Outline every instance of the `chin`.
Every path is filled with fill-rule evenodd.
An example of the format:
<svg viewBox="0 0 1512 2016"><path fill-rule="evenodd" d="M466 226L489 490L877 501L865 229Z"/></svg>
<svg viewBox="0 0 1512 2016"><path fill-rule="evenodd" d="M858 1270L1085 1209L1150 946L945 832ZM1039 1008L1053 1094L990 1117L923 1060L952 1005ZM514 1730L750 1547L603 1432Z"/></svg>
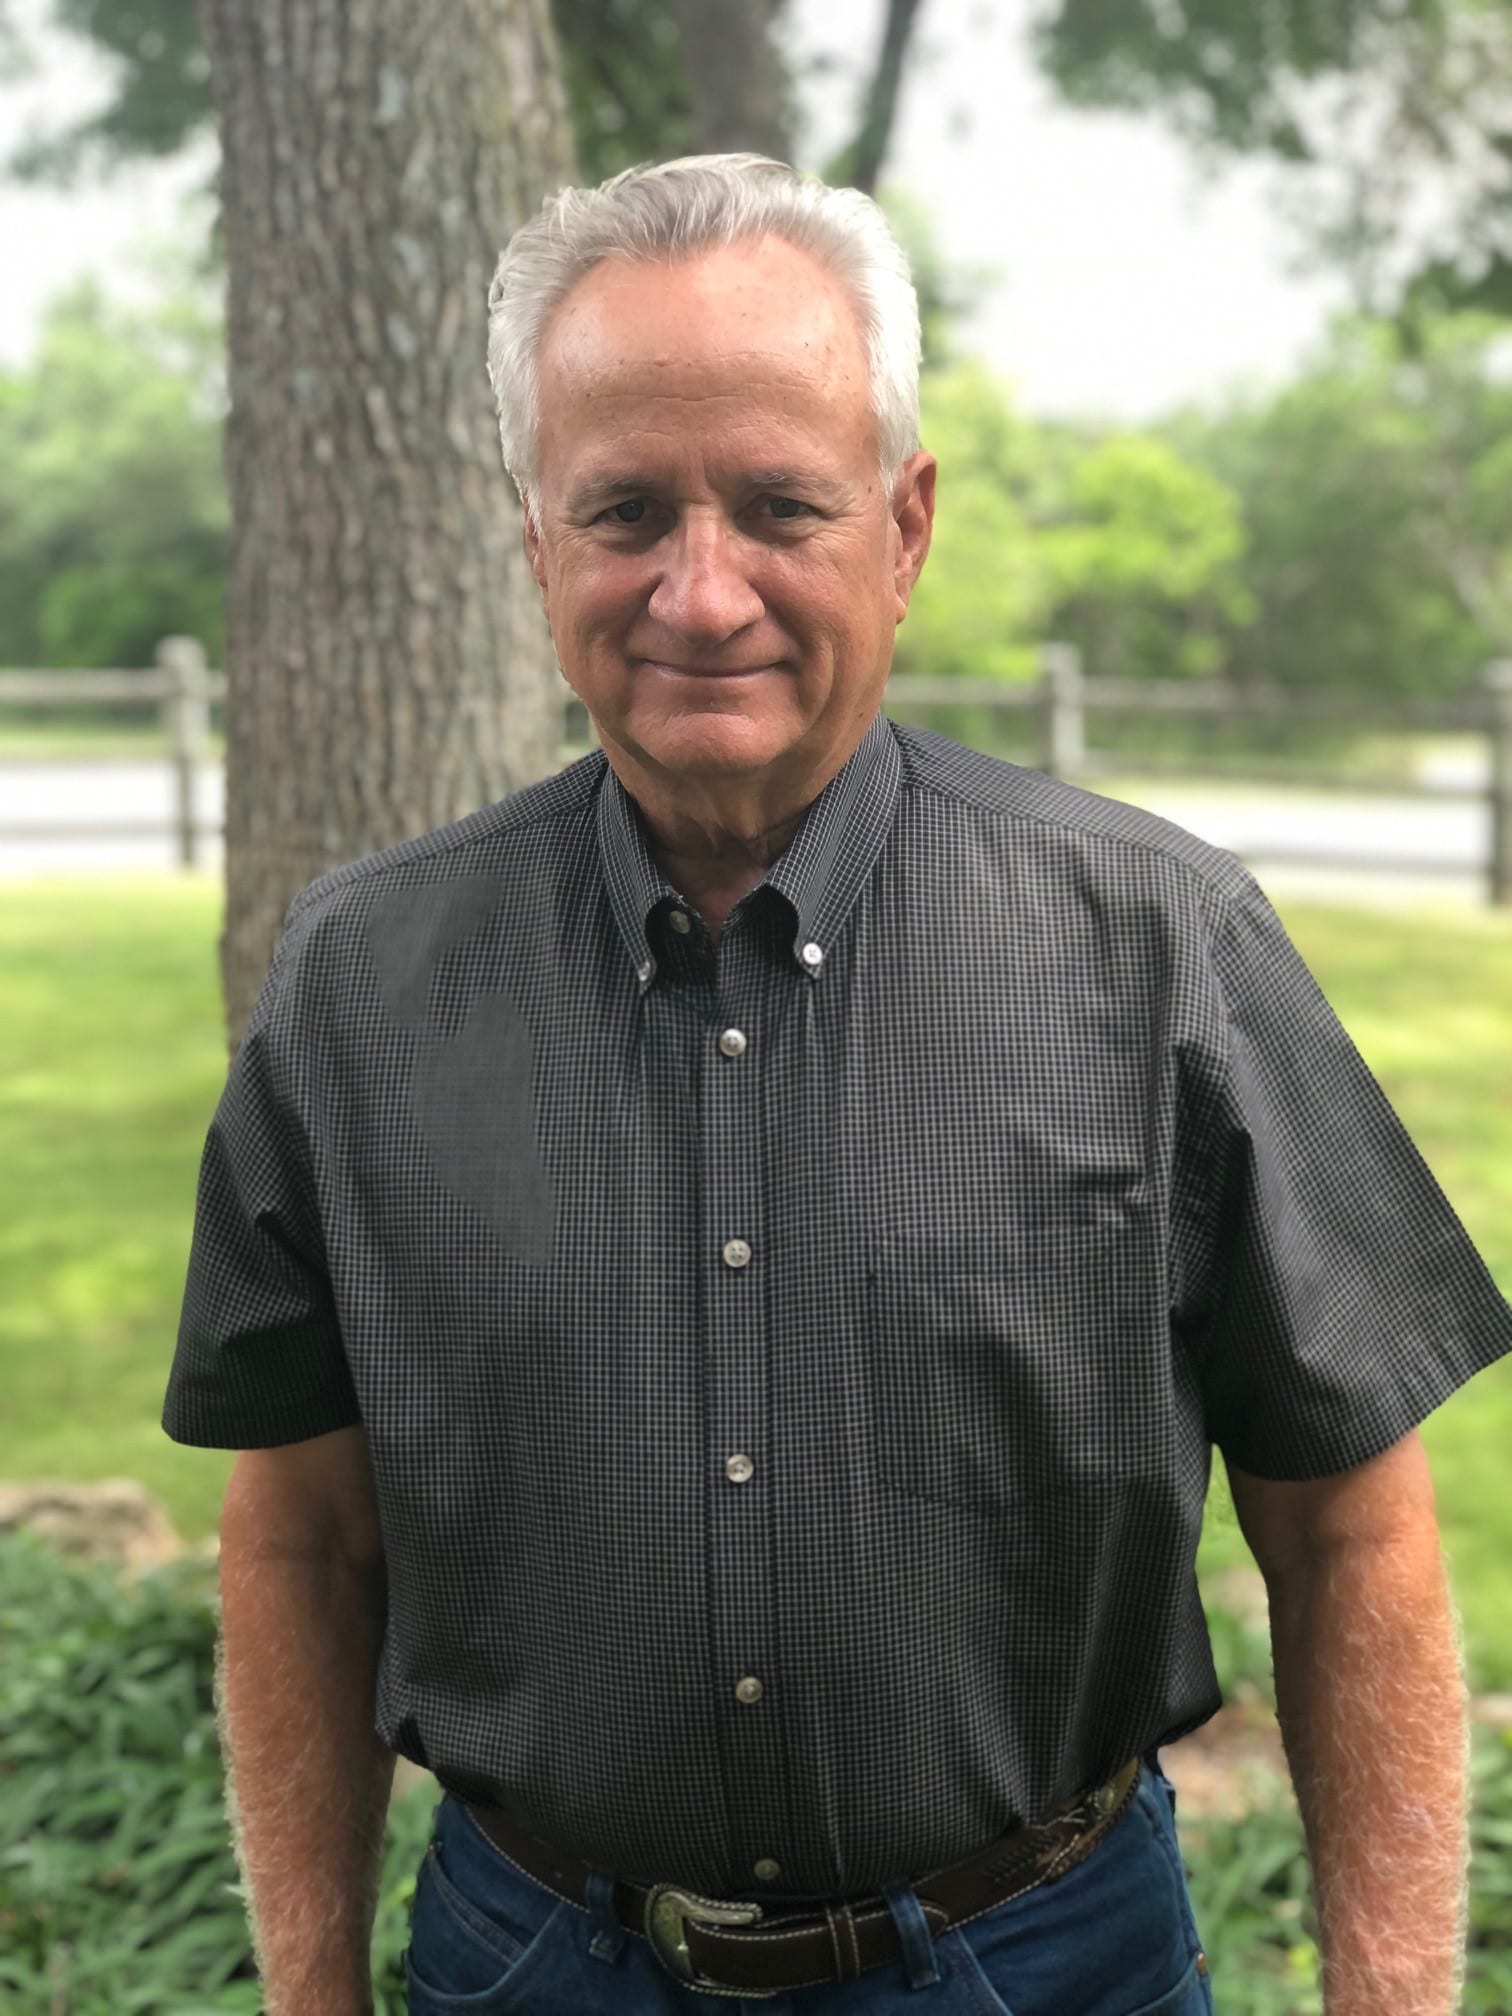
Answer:
<svg viewBox="0 0 1512 2016"><path fill-rule="evenodd" d="M744 772L769 766L792 748L795 737L755 736L694 729L684 734L674 731L645 738L643 744L650 756L669 769Z"/></svg>

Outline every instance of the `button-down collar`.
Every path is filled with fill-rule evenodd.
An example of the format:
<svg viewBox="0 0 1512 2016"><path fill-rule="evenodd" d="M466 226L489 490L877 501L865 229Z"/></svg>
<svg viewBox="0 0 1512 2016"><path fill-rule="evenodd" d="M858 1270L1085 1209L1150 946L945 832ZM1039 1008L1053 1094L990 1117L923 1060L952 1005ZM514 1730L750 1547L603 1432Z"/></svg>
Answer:
<svg viewBox="0 0 1512 2016"><path fill-rule="evenodd" d="M805 810L792 840L755 887L770 887L786 898L793 912L791 955L795 970L814 980L823 975L825 950L839 933L894 822L902 765L893 726L879 709L857 748ZM656 863L644 815L600 749L603 774L598 794L597 835L605 883L632 970L642 992L652 984L657 969L649 920L658 906L685 905L687 900Z"/></svg>

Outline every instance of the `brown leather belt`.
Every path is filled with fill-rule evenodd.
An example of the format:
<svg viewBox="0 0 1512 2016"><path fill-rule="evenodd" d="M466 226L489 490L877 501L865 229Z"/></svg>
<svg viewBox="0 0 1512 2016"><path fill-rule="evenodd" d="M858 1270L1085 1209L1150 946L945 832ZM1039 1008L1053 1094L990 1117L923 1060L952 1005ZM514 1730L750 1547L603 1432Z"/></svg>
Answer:
<svg viewBox="0 0 1512 2016"><path fill-rule="evenodd" d="M880 1892L860 1899L798 1901L776 1913L754 1900L711 1899L666 1882L647 1886L616 1878L612 1895L617 1918L627 1930L645 1939L673 1977L696 1990L752 1996L855 1978L868 1968L903 1956L891 1910ZM977 1855L917 1880L913 1886L933 1937L1039 1885L1056 1881L1088 1856L1133 1799L1141 1761L1136 1754L1107 1782L1064 1803L1038 1822L1010 1830ZM492 1843L533 1880L586 1911L590 1864L561 1852L519 1827L503 1808L462 1800L465 1810Z"/></svg>

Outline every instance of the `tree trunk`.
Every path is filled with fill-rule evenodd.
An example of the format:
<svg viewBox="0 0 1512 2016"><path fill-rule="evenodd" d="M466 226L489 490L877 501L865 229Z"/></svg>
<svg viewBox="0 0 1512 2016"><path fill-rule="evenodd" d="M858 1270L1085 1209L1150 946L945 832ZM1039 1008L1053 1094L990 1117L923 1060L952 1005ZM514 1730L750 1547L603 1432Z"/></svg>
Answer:
<svg viewBox="0 0 1512 2016"><path fill-rule="evenodd" d="M887 0L882 39L874 73L865 97L858 133L835 165L834 178L875 197L877 181L892 138L905 63L921 0Z"/></svg>
<svg viewBox="0 0 1512 2016"><path fill-rule="evenodd" d="M790 161L793 141L789 117L789 92L771 30L786 0L666 0L667 11L676 25L703 152L752 151Z"/></svg>
<svg viewBox="0 0 1512 2016"><path fill-rule="evenodd" d="M571 145L546 0L455 0L418 9L402 0L287 0L280 7L198 0L222 144L220 190L226 255L229 413L224 444L232 523L226 610L226 922L219 946L230 1043L238 1043L292 894L322 870L454 819L557 768L565 692L521 544L518 497L504 470L485 363L487 286L500 249L546 193L572 178Z"/></svg>

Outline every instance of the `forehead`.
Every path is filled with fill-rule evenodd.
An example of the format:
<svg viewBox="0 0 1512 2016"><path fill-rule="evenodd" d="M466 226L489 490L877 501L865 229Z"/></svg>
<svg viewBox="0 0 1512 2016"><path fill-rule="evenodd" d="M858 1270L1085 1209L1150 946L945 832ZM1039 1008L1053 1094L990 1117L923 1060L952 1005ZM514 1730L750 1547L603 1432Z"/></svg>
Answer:
<svg viewBox="0 0 1512 2016"><path fill-rule="evenodd" d="M774 428L849 448L853 434L870 432L870 389L864 340L844 287L803 251L770 238L669 262L606 258L576 283L548 323L538 356L542 465L635 435L674 442L764 434Z"/></svg>

